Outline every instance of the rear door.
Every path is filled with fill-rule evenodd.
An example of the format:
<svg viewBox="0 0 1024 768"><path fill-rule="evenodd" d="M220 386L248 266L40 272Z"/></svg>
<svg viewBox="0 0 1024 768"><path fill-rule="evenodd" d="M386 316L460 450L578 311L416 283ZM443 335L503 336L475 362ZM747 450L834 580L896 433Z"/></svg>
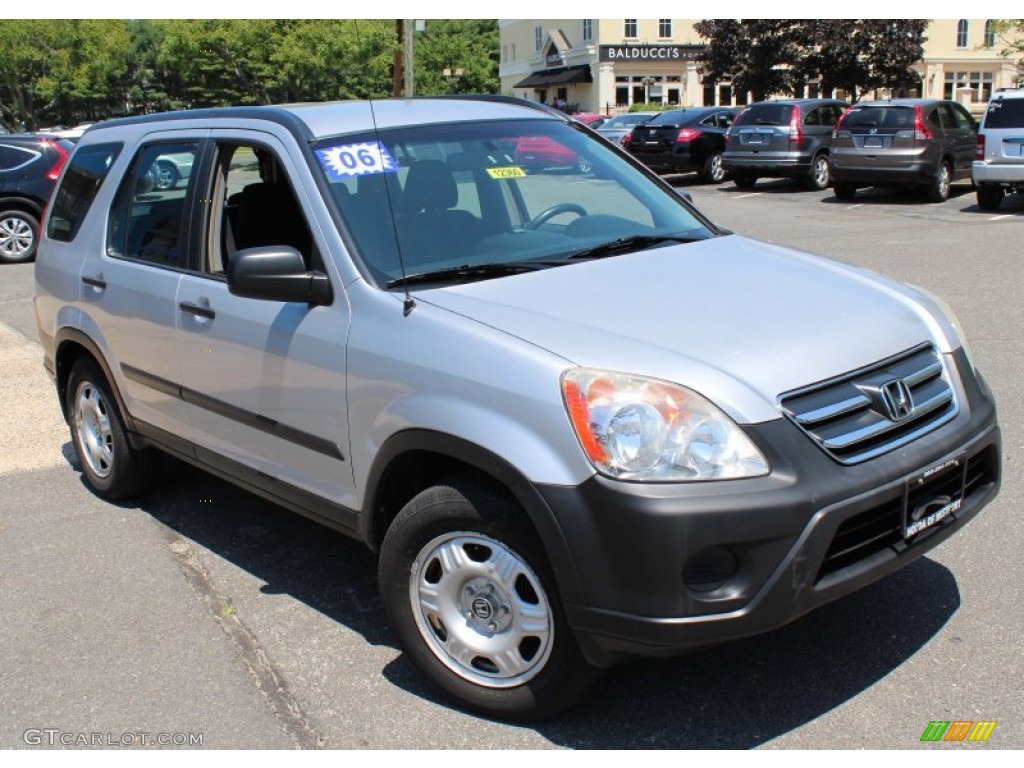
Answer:
<svg viewBox="0 0 1024 768"><path fill-rule="evenodd" d="M855 105L849 112L837 132L833 151L842 157L844 165L864 168L895 169L909 167L915 156L915 114L912 107L892 105Z"/></svg>
<svg viewBox="0 0 1024 768"><path fill-rule="evenodd" d="M1005 164L1019 165L1024 163L1024 97L1013 98L997 97L988 104L982 128L985 137L985 161L994 165Z"/></svg>
<svg viewBox="0 0 1024 768"><path fill-rule="evenodd" d="M743 112L734 123L726 149L738 159L746 157L769 157L776 155L787 154L790 150L791 121L796 108L793 104L775 103L763 103L753 105Z"/></svg>

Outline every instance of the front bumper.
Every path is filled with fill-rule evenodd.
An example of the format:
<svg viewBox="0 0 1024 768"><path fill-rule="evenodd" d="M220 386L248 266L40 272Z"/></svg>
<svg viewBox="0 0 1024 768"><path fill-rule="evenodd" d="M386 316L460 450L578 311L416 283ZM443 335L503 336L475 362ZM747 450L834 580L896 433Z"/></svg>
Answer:
<svg viewBox="0 0 1024 768"><path fill-rule="evenodd" d="M972 375L957 390L962 409L953 421L909 444L873 460L849 467L836 463L786 420L746 428L774 468L765 478L684 485L623 483L596 476L577 487L544 486L539 489L563 533L582 592L565 606L567 617L590 663L607 667L630 655L665 656L770 630L901 568L951 536L996 496L1000 482L1000 435L993 402ZM965 457L975 481L967 489L958 511L906 542L902 535L904 493L908 480L951 459ZM958 371L971 370L961 350L956 357Z"/></svg>

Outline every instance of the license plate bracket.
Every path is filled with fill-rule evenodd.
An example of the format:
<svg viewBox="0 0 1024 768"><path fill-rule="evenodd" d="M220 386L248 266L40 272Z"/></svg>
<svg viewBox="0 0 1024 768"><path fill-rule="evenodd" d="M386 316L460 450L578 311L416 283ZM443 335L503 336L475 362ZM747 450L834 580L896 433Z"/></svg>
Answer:
<svg viewBox="0 0 1024 768"><path fill-rule="evenodd" d="M864 140L864 147L869 148L880 148L884 146L884 143L882 137L876 136L867 136Z"/></svg>
<svg viewBox="0 0 1024 768"><path fill-rule="evenodd" d="M930 468L909 479L905 484L902 523L902 537L909 542L937 526L960 510L963 505L966 476L966 455L962 454Z"/></svg>

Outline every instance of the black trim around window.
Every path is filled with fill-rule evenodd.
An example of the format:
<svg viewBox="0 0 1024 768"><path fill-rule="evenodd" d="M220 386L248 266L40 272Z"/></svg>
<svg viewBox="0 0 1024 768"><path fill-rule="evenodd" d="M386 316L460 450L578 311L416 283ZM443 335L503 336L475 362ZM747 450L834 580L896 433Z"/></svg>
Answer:
<svg viewBox="0 0 1024 768"><path fill-rule="evenodd" d="M298 429L262 415L243 409L129 365L122 364L121 368L126 378L149 388L163 393L221 416L316 452L344 461L344 456L336 443Z"/></svg>

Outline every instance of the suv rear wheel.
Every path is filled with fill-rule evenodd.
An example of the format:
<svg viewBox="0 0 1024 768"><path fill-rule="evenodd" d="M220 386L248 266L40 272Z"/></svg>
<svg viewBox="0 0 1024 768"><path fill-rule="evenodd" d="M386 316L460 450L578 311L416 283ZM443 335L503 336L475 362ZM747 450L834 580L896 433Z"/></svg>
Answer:
<svg viewBox="0 0 1024 768"><path fill-rule="evenodd" d="M1004 195L1004 191L1002 187L996 184L979 184L976 191L978 207L984 210L995 210L999 208L1002 202Z"/></svg>
<svg viewBox="0 0 1024 768"><path fill-rule="evenodd" d="M827 155L822 153L818 155L813 159L806 182L808 188L815 191L820 191L828 188L830 181L830 171Z"/></svg>
<svg viewBox="0 0 1024 768"><path fill-rule="evenodd" d="M409 659L432 683L464 706L486 714L524 720L550 716L572 704L589 689L599 673L585 662L565 619L543 549L517 505L495 485L471 476L456 476L415 496L394 519L380 548L379 579L386 612Z"/></svg>
<svg viewBox="0 0 1024 768"><path fill-rule="evenodd" d="M145 491L154 482L162 455L153 448L138 450L131 446L109 385L96 363L86 357L75 363L69 378L67 390L67 412L73 445L87 483L99 496L114 500L130 497Z"/></svg>
<svg viewBox="0 0 1024 768"><path fill-rule="evenodd" d="M851 184L837 183L833 183L833 192L836 198L840 200L853 200L856 194L857 187Z"/></svg>
<svg viewBox="0 0 1024 768"><path fill-rule="evenodd" d="M719 184L725 179L726 172L722 164L722 155L719 151L709 156L705 161L701 174L701 179L704 183Z"/></svg>
<svg viewBox="0 0 1024 768"><path fill-rule="evenodd" d="M948 161L943 160L939 165L934 179L930 182L926 188L927 199L932 202L943 202L949 198L950 190L952 179L952 171Z"/></svg>
<svg viewBox="0 0 1024 768"><path fill-rule="evenodd" d="M734 173L733 179L735 186L740 189L752 189L755 185L757 180L757 176L745 175L735 175Z"/></svg>
<svg viewBox="0 0 1024 768"><path fill-rule="evenodd" d="M0 262L14 263L28 261L34 257L38 241L39 223L35 217L23 211L11 209L0 212Z"/></svg>

